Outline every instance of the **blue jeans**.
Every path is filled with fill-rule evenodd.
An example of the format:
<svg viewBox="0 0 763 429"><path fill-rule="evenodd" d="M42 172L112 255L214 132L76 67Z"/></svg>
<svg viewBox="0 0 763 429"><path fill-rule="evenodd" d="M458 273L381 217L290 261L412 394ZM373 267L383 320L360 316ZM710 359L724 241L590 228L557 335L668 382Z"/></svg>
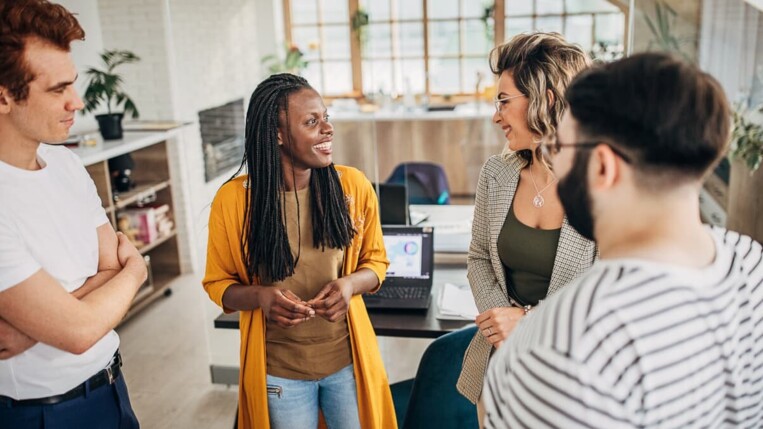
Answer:
<svg viewBox="0 0 763 429"><path fill-rule="evenodd" d="M268 405L271 429L317 428L319 408L323 413L328 429L360 429L356 388L353 368L352 364L333 374L319 380L294 380L267 375Z"/></svg>

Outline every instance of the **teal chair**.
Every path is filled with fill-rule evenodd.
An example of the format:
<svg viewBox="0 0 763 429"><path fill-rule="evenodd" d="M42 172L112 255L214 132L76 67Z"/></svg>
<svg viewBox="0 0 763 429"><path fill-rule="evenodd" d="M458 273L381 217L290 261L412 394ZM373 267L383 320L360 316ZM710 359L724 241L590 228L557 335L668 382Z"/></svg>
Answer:
<svg viewBox="0 0 763 429"><path fill-rule="evenodd" d="M459 429L478 428L476 407L456 390L456 384L461 370L464 353L476 332L476 326L470 326L441 336L429 345L422 356L415 378L395 383L391 387L399 427L403 429L433 428L444 429Z"/></svg>

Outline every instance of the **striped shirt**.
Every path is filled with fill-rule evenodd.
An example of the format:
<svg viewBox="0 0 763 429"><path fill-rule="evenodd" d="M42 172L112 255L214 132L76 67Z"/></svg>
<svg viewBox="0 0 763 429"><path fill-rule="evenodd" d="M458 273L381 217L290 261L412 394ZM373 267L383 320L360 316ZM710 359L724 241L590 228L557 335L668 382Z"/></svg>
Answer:
<svg viewBox="0 0 763 429"><path fill-rule="evenodd" d="M528 315L491 360L483 392L487 428L595 427L600 428L660 427L763 428L763 254L760 244L745 236L718 228L709 230L716 243L716 261L702 269L691 269L635 259L599 261L583 276Z"/></svg>

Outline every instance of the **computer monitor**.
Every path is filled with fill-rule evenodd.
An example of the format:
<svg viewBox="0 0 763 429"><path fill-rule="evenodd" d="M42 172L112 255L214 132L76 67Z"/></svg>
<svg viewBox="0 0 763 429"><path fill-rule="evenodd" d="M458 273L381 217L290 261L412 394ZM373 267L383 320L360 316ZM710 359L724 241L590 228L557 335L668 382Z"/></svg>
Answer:
<svg viewBox="0 0 763 429"><path fill-rule="evenodd" d="M378 192L380 217L382 225L410 225L410 220L407 187L403 184L392 184L380 183L374 185L374 190Z"/></svg>

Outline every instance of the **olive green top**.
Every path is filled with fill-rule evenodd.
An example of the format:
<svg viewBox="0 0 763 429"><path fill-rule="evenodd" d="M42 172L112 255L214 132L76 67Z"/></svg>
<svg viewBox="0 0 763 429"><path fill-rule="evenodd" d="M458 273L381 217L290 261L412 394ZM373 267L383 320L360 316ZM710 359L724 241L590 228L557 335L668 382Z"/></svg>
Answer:
<svg viewBox="0 0 763 429"><path fill-rule="evenodd" d="M508 211L506 219L499 234L497 245L498 254L506 272L507 294L521 305L537 305L539 301L546 297L554 265L561 228L549 230L537 229L524 224L517 219L512 204Z"/></svg>
<svg viewBox="0 0 763 429"><path fill-rule="evenodd" d="M332 374L352 363L351 347L347 322L345 318L333 323L316 315L314 318L289 328L282 328L269 320L266 325L266 352L267 374L288 379L309 380L319 379ZM297 191L299 202L299 228L297 221L297 199L294 192L285 192L284 209L288 237L294 258L299 258L293 275L276 284L286 288L305 301L311 299L329 282L339 277L342 265L344 253L343 249L313 248L312 217L309 188Z"/></svg>

